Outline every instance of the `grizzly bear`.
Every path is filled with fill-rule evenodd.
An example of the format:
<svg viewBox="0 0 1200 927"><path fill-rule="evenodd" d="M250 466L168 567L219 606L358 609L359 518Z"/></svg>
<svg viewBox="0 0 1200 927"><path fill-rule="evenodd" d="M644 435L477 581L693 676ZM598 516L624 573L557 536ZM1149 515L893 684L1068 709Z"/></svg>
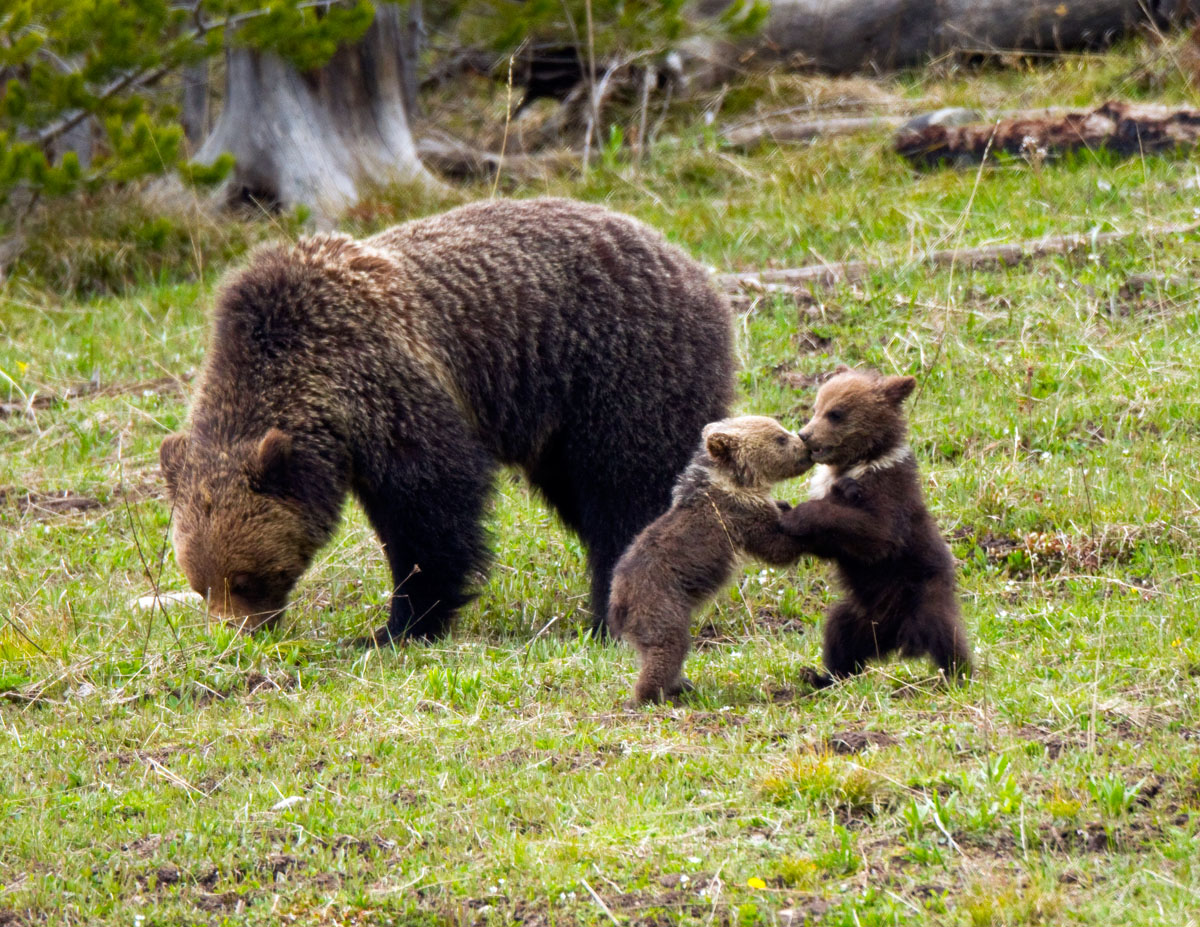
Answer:
<svg viewBox="0 0 1200 927"><path fill-rule="evenodd" d="M691 687L681 672L690 645L689 623L692 612L727 583L740 556L746 553L772 564L787 565L796 559L791 539L779 531L780 512L769 491L773 483L805 473L813 464L804 442L769 417L745 416L711 423L703 430L703 443L675 486L671 508L643 530L618 562L614 572L608 621L611 633L629 641L638 651L641 667L633 695L636 702L668 700Z"/></svg>
<svg viewBox="0 0 1200 927"><path fill-rule="evenodd" d="M781 513L781 529L792 538L796 551L834 560L846 596L827 611L824 632L824 662L828 675L814 674L811 680L819 686L863 670L866 662L897 650L910 657L929 655L950 680L971 673L970 650L957 599L954 558L923 503L915 458L907 443L903 404L917 382L909 376L885 376L842 369L819 389L812 418L798 433L818 466L813 475L810 500Z"/></svg>
<svg viewBox="0 0 1200 927"><path fill-rule="evenodd" d="M174 510L173 537L178 562L212 612L247 630L278 620L294 584L335 530L346 494L356 495L384 546L394 582L388 621L370 640L439 636L471 594L467 579L485 567L483 513L499 464L518 466L584 544L589 560L594 628L602 630L613 564L638 531L669 506L674 478L686 464L705 423L724 415L733 392L731 311L703 268L649 227L601 207L560 199L482 202L398 226L362 241L329 234L259 250L224 286L213 314L211 340L184 431L165 439L159 456Z"/></svg>

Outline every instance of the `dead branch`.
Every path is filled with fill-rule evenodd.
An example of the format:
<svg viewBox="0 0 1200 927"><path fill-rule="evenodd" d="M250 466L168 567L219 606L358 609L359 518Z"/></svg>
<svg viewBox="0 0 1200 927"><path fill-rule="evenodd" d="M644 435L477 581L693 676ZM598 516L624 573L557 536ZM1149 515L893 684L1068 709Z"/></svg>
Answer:
<svg viewBox="0 0 1200 927"><path fill-rule="evenodd" d="M1024 262L1049 256L1067 254L1082 250L1093 250L1134 237L1159 238L1190 234L1200 230L1200 223L1192 222L1149 227L1137 230L1051 236L1038 239L976 247L930 251L900 260L869 260L819 264L801 267L721 274L716 279L724 290L757 289L777 292L780 286L795 287L830 288L840 283L860 281L879 270L917 264L974 270L1014 266Z"/></svg>
<svg viewBox="0 0 1200 927"><path fill-rule="evenodd" d="M726 141L735 148L750 149L765 141L784 142L809 141L815 139L897 129L906 122L906 117L880 115L878 116L838 117L809 120L772 120L727 130L724 134Z"/></svg>

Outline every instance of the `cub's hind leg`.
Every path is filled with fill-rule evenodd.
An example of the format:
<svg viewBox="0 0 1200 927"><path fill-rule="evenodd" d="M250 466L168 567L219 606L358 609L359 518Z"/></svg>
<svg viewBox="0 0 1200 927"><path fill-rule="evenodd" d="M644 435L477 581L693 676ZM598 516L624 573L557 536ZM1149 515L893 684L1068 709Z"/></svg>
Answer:
<svg viewBox="0 0 1200 927"><path fill-rule="evenodd" d="M682 674L683 663L690 648L689 614L686 608L667 608L643 609L631 608L622 635L638 651L640 670L634 689L634 701L639 703L665 701L691 689L691 685Z"/></svg>
<svg viewBox="0 0 1200 927"><path fill-rule="evenodd" d="M893 649L891 642L880 638L881 627L853 600L843 600L832 606L827 613L824 629L824 644L823 659L827 671L832 678L842 678L857 674L864 670L868 660L878 658Z"/></svg>
<svg viewBox="0 0 1200 927"><path fill-rule="evenodd" d="M957 597L952 584L938 584L926 589L919 610L906 620L903 649L906 655L917 656L928 655L949 682L964 682L972 674L972 659L970 642L962 619Z"/></svg>

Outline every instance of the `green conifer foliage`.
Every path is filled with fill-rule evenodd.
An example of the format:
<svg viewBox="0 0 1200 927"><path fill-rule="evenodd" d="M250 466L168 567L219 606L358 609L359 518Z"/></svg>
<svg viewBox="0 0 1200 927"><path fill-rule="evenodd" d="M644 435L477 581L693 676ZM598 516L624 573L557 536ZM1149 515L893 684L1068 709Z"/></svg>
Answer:
<svg viewBox="0 0 1200 927"><path fill-rule="evenodd" d="M180 67L219 54L226 40L275 52L305 71L326 62L341 43L357 40L372 22L375 8L371 0L273 0L58 0L0 0L0 208L19 191L31 196L54 196L176 171L190 183L210 183L220 179L233 165L228 158L206 167L188 164L176 107L154 90ZM92 127L92 150L85 162L64 141L80 125Z"/></svg>

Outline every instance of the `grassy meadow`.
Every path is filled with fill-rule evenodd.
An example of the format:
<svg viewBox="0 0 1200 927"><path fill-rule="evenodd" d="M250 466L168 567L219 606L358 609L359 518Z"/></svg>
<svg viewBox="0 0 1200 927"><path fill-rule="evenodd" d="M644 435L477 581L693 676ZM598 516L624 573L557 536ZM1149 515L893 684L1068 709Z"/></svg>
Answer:
<svg viewBox="0 0 1200 927"><path fill-rule="evenodd" d="M1138 46L1056 62L841 81L775 74L680 104L641 164L611 144L593 169L499 186L512 196L554 192L606 203L645 219L719 271L875 257L888 264L867 280L804 296L747 293L738 296L739 409L802 424L819 375L844 362L919 377L910 423L930 505L961 563L961 593L979 670L966 688L942 688L923 663L895 660L817 694L797 680L819 658L821 613L838 593L820 562L780 571L751 565L696 620L688 672L698 690L681 706L626 708L636 665L632 649L589 641L583 551L513 473L501 476L491 517L496 562L450 637L438 644L364 653L340 643L382 622L389 579L379 546L357 508L302 582L284 628L249 639L227 632L193 608L146 612L135 601L153 590L187 588L172 556L156 448L184 420L189 383L204 353L205 313L222 270L252 238L296 235L296 223L205 219L175 227L95 201L42 218L28 261L0 290L0 924L204 924L849 925L1200 924L1200 281L1200 236L1154 234L1154 226L1200 219L1200 162L1188 155L1125 160L1090 152L1052 163L1007 159L978 170L914 172L893 155L886 133L738 153L720 143L719 127L796 103L890 114L966 104L989 112L1048 104L1084 106L1115 97L1195 104L1169 60ZM906 259L920 251L1092 231L1133 233L1116 244L999 269L932 268ZM423 197L390 190L358 208L344 227L358 233L491 193L486 183ZM478 91L479 113L502 115L503 93ZM802 499L800 480L779 494Z"/></svg>

